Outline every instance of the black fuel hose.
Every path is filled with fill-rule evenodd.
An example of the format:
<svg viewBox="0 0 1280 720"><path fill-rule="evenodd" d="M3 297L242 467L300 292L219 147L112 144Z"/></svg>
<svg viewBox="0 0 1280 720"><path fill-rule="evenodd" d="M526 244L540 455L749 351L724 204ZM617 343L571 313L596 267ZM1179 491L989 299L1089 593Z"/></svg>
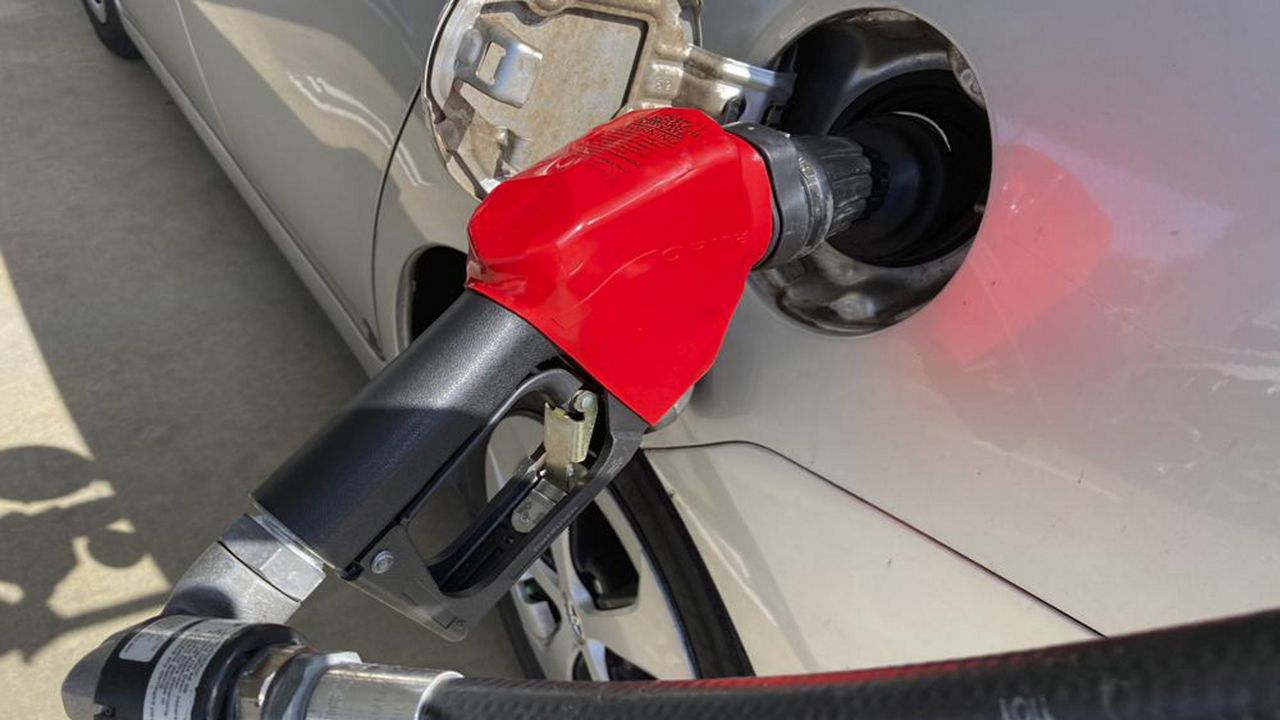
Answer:
<svg viewBox="0 0 1280 720"><path fill-rule="evenodd" d="M566 720L570 719L685 720L816 720L822 718L917 720L1118 720L1152 719L1183 720L1280 718L1280 610L1250 616L1031 651L883 669L811 675L674 682L579 683L456 678L440 684L431 692L426 715L432 720Z"/></svg>

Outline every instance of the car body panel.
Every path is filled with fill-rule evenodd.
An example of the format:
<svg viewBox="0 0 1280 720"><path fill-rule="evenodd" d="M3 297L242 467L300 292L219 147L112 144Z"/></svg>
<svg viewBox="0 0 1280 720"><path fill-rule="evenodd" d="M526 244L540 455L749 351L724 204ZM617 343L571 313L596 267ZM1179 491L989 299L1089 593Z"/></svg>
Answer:
<svg viewBox="0 0 1280 720"><path fill-rule="evenodd" d="M222 117L224 142L262 195L316 265L356 324L365 326L366 341L377 347L372 285L372 234L383 175L407 110L417 91L434 23L443 3L400 0L372 3L327 3L321 13L310 0L181 0L195 53Z"/></svg>
<svg viewBox="0 0 1280 720"><path fill-rule="evenodd" d="M1280 428L1280 207L1270 190L1280 151L1270 127L1280 104L1280 85L1266 80L1280 6L1254 5L1225 13L1223 6L1180 6L1160 11L1093 1L1043 6L910 2L901 4L944 29L967 56L983 87L994 126L995 166L986 219L960 273L931 305L895 327L863 337L834 337L802 329L751 293L744 299L716 368L700 386L680 421L655 441L668 446L746 441L769 447L894 514L1105 634L1271 607L1280 593L1280 545L1273 520L1279 503L1277 432ZM844 2L709 4L703 29L713 49L760 62L813 21L848 7Z"/></svg>
<svg viewBox="0 0 1280 720"><path fill-rule="evenodd" d="M776 674L883 666L1048 645L1093 638L1095 633L891 516L766 449L743 443L729 443L705 448L649 451L645 456L669 489L736 625L757 674Z"/></svg>
<svg viewBox="0 0 1280 720"><path fill-rule="evenodd" d="M265 202L205 118L190 99L178 80L168 72L166 64L150 45L148 38L124 16L124 26L142 55L211 153L240 193L279 249L312 294L360 363L368 372L373 373L384 362L373 351L356 325L310 260L301 251L299 245Z"/></svg>
<svg viewBox="0 0 1280 720"><path fill-rule="evenodd" d="M206 124L220 131L217 114L189 41L181 7L175 0L117 0L121 16L133 27L132 36L146 38L152 58L164 58L164 68Z"/></svg>
<svg viewBox="0 0 1280 720"><path fill-rule="evenodd" d="M466 253L468 248L466 225L478 202L457 184L440 159L419 98L415 102L388 171L377 223L374 262L374 290L379 310L379 330L383 343L389 354L395 354L407 347L412 338L409 333L407 303L410 286L409 270L420 252L429 247L444 246Z"/></svg>

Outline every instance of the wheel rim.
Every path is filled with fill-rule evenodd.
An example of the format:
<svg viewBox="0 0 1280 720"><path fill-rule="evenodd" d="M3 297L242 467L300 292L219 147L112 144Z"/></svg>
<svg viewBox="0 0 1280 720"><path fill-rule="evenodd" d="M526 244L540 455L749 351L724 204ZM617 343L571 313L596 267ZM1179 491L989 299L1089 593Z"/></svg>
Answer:
<svg viewBox="0 0 1280 720"><path fill-rule="evenodd" d="M104 24L108 21L106 4L108 0L87 0L88 7L93 15L99 23Z"/></svg>
<svg viewBox="0 0 1280 720"><path fill-rule="evenodd" d="M533 654L547 678L593 680L686 679L694 676L686 644L665 589L643 545L618 501L607 491L595 501L592 523L581 519L555 540L549 551L525 573L512 591L512 601ZM522 458L541 441L541 424L530 417L511 417L498 426L490 441L485 473L486 495L492 497ZM608 558L583 556L606 545L626 555L610 563ZM609 577L611 569L619 569L620 580ZM634 573L633 578L622 566L629 562ZM580 547L574 548L575 532ZM610 531L612 538L599 535Z"/></svg>

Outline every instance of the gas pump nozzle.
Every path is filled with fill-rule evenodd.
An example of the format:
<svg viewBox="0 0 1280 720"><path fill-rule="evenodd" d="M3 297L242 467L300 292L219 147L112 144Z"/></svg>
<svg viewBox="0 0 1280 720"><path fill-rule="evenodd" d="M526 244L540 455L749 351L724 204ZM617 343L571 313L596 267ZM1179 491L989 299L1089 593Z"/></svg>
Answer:
<svg viewBox="0 0 1280 720"><path fill-rule="evenodd" d="M872 165L854 142L833 138L796 138L756 125L720 126L698 110L664 109L634 112L605 124L494 189L469 222L468 287L454 305L252 495L260 511L237 522L183 575L163 612L176 628L204 617L255 623L283 623L321 581L324 566L446 638L460 639L630 460L647 428L658 421L712 365L751 271L795 260L863 213L872 190ZM408 524L452 486L460 486L499 421L517 411L544 417L545 442L444 550L426 558L409 537ZM63 691L69 705L89 700L129 718L134 688L146 667L117 661L117 654L97 652L78 665ZM137 630L106 645L126 647L149 637Z"/></svg>
<svg viewBox="0 0 1280 720"><path fill-rule="evenodd" d="M795 259L862 213L871 190L871 164L855 143L837 138L795 138L757 125L722 127L696 110L666 109L631 113L600 127L492 191L471 218L467 290L454 306L362 392L358 398L253 494L259 507L341 576L446 637L461 638L632 457L646 428L659 420L712 365L751 270ZM483 453L495 424L516 410L546 417L544 447L532 456L447 549L434 557L422 558L408 536L407 525L445 485L461 483L473 453Z"/></svg>

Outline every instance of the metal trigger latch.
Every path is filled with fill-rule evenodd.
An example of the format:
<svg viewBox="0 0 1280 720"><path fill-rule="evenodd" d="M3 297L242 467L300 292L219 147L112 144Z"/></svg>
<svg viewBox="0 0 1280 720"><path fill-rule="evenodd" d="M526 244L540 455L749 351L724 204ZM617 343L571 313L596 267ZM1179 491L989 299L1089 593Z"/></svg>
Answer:
<svg viewBox="0 0 1280 720"><path fill-rule="evenodd" d="M531 532L557 503L561 500L586 477L586 468L581 464L586 460L598 413L598 396L589 390L579 390L564 408L547 403L544 407L544 453L535 486L511 514L511 524L513 529L521 533Z"/></svg>

